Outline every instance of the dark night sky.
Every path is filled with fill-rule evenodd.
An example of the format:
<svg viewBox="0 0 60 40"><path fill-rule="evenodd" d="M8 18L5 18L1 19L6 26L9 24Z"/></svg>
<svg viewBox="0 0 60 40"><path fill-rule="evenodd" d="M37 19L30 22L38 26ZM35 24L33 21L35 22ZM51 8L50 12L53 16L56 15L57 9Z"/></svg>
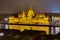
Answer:
<svg viewBox="0 0 60 40"><path fill-rule="evenodd" d="M35 12L43 12L41 11L46 12L44 11L49 12L55 12L60 13L60 1L58 0L0 0L0 13L14 13L20 10L28 10L31 4L33 9Z"/></svg>

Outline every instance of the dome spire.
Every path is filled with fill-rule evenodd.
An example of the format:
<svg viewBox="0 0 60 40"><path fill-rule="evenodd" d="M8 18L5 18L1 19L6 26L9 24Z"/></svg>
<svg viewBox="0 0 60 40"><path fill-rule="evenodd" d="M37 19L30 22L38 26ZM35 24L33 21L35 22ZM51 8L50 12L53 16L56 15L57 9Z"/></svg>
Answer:
<svg viewBox="0 0 60 40"><path fill-rule="evenodd" d="M32 7L30 4L30 9L31 11Z"/></svg>

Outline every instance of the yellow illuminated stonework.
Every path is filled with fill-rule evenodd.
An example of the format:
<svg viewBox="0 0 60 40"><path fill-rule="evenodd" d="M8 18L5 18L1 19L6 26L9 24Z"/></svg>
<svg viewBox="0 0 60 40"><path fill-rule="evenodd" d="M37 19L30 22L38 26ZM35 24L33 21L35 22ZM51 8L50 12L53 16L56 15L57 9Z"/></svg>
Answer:
<svg viewBox="0 0 60 40"><path fill-rule="evenodd" d="M42 31L46 31L46 34L49 34L49 27L44 26L46 27L40 26L27 26L19 25L21 26L17 25L8 25L10 26L9 29L21 30L19 31L23 32L26 28L26 30L35 30Z"/></svg>
<svg viewBox="0 0 60 40"><path fill-rule="evenodd" d="M17 18L16 18L13 16L9 17L9 23L13 23L16 24L14 23L25 24L39 24L48 25L49 23L48 19L50 18L44 15L46 14L42 13L36 13L36 17L34 11L31 9L30 8L27 14L27 17L24 10L23 12L22 10L22 13L19 13ZM17 25L9 25L9 29L11 29L20 30L21 32L25 30L25 29L28 30L37 30L42 31L40 30L46 31L46 34L49 34L49 27L44 26L46 27L40 26L29 26ZM32 17L35 16L34 18Z"/></svg>
<svg viewBox="0 0 60 40"><path fill-rule="evenodd" d="M30 19L34 16L34 12L30 6L30 8L28 12L28 16L27 14L28 18L29 19Z"/></svg>

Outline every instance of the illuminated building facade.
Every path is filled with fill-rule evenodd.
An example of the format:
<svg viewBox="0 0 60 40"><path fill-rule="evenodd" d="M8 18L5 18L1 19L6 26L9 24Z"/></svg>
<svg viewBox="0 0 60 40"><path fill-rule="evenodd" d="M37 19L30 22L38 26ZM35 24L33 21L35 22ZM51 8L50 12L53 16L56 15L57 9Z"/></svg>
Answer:
<svg viewBox="0 0 60 40"><path fill-rule="evenodd" d="M25 12L26 11L22 11L22 13L18 13L18 17L16 18L13 16L9 17L9 23L13 23L22 24L39 24L48 25L49 23L49 17L45 16L45 14L43 13L39 13L35 14L33 10L32 11L31 7L27 13L27 16ZM40 26L29 26L17 25L9 25L9 29L11 29L20 30L21 32L25 30L25 29L28 30L35 30L42 31L46 31L46 34L49 34L49 27L44 26L46 27Z"/></svg>

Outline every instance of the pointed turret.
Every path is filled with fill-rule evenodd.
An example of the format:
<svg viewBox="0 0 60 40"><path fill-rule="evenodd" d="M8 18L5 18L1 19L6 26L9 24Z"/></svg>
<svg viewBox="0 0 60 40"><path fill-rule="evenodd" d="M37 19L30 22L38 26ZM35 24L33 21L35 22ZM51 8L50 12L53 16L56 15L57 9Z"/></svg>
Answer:
<svg viewBox="0 0 60 40"><path fill-rule="evenodd" d="M25 19L26 15L24 9L22 12L22 18Z"/></svg>

